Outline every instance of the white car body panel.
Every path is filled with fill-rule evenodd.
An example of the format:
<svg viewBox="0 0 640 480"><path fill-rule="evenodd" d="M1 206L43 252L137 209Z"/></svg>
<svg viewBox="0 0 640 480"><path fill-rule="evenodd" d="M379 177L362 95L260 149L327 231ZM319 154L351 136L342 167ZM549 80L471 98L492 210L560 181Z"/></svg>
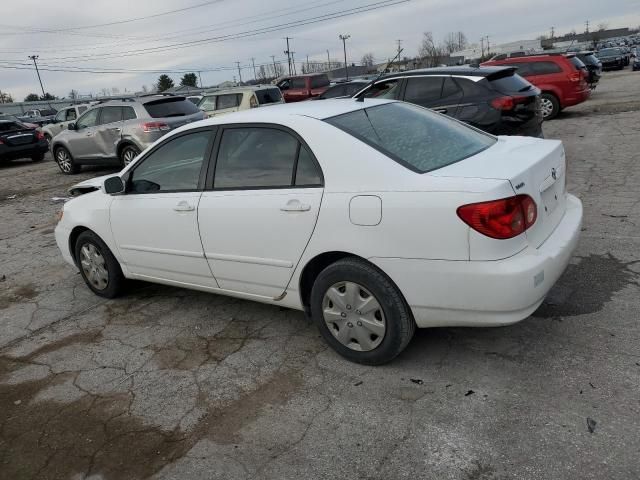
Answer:
<svg viewBox="0 0 640 480"><path fill-rule="evenodd" d="M327 100L240 112L182 127L164 137L161 141L194 127L232 123L269 123L288 127L304 139L322 167L325 188L235 191L209 191L180 194L145 195L144 203L160 196L158 205L137 205L132 195L108 196L102 189L68 202L55 236L66 260L73 263L68 247L71 230L79 226L93 230L105 241L123 267L125 276L256 300L304 310L299 288L304 267L320 254L342 251L371 261L394 281L409 304L419 327L454 325L476 326L509 324L524 319L535 310L567 265L579 238L582 215L581 201L565 192L565 154L560 142L516 137L500 138L496 144L477 155L429 173L417 174L348 134L314 117L325 118L387 101L348 102ZM530 194L538 206L538 222L527 232L509 240L493 240L469 228L455 213L460 205L509 197L519 193ZM559 197L552 212L544 212L545 200L540 192L549 189ZM310 208L300 212L281 211L292 199ZM196 209L177 213L173 208L184 200ZM144 154L119 174L124 176ZM103 179L81 183L96 186ZM554 167L557 179L548 180Z"/></svg>

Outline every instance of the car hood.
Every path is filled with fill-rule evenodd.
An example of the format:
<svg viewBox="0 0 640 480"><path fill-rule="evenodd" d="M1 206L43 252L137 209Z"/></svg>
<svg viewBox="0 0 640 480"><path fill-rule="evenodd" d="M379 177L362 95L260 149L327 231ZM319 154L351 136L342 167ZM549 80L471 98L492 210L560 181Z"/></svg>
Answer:
<svg viewBox="0 0 640 480"><path fill-rule="evenodd" d="M93 178L76 184L69 188L68 191L72 196L78 196L93 191L100 190L105 180L110 177L114 177L114 174L110 174L102 176Z"/></svg>

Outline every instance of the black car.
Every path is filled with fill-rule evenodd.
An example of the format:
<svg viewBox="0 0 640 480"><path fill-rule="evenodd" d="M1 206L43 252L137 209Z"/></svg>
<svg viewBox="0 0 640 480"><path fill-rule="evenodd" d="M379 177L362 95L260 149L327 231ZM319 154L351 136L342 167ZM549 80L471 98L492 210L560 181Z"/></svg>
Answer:
<svg viewBox="0 0 640 480"><path fill-rule="evenodd" d="M619 46L614 48L605 48L600 50L597 55L602 64L603 70L624 69L626 60L625 59L625 55Z"/></svg>
<svg viewBox="0 0 640 480"><path fill-rule="evenodd" d="M633 61L632 68L633 72L634 71L640 70L640 58L639 56L635 56Z"/></svg>
<svg viewBox="0 0 640 480"><path fill-rule="evenodd" d="M583 62L586 67L588 71L588 82L593 89L601 78L603 66L601 62L594 52L590 51L581 51L574 54Z"/></svg>
<svg viewBox="0 0 640 480"><path fill-rule="evenodd" d="M370 82L363 80L355 80L336 84L330 87L322 94L317 97L314 97L313 100L321 100L333 98L351 97Z"/></svg>
<svg viewBox="0 0 640 480"><path fill-rule="evenodd" d="M388 74L354 96L369 98L373 97L398 99L433 109L485 131L497 135L518 135L542 137L542 113L540 107L540 90L523 78L515 73L516 69L512 67L481 67L463 66L422 69Z"/></svg>
<svg viewBox="0 0 640 480"><path fill-rule="evenodd" d="M48 149L48 144L42 132L29 127L18 121L4 120L0 120L0 161L22 158L30 158L34 161L42 161Z"/></svg>

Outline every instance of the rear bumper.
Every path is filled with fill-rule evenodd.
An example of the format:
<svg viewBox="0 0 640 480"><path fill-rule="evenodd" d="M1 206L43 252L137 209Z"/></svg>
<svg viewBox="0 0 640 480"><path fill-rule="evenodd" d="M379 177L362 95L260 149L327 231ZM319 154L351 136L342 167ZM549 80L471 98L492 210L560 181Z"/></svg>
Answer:
<svg viewBox="0 0 640 480"><path fill-rule="evenodd" d="M565 96L562 100L562 104L563 108L573 106L581 103L585 101L590 97L591 93L591 89L587 86L584 90L580 90L575 92L570 95Z"/></svg>
<svg viewBox="0 0 640 480"><path fill-rule="evenodd" d="M497 261L455 261L385 258L370 259L392 278L404 295L412 311L418 327L455 326L496 326L512 324L526 318L536 310L552 287L565 270L577 245L581 229L583 211L580 199L568 194L566 214L551 236L538 248L528 248L512 257Z"/></svg>
<svg viewBox="0 0 640 480"><path fill-rule="evenodd" d="M35 155L44 154L48 151L48 146L47 141L43 140L35 144L31 144L15 146L0 145L0 159L5 160L9 160L21 158L29 158Z"/></svg>

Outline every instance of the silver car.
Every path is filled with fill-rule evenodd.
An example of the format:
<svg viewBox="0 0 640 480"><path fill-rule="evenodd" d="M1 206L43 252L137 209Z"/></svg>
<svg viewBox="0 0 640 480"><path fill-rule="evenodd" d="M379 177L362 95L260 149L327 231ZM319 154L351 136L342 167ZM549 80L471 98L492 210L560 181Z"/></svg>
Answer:
<svg viewBox="0 0 640 480"><path fill-rule="evenodd" d="M66 174L79 173L81 165L102 165L125 166L135 159L139 153L168 132L183 125L206 118L205 114L183 96L152 95L151 96L109 101L99 104L88 110L74 123L69 124L68 128L53 138L52 147L54 158L61 171Z"/></svg>
<svg viewBox="0 0 640 480"><path fill-rule="evenodd" d="M62 131L68 128L68 124L75 122L79 116L83 114L91 105L73 105L58 111L51 123L43 127L42 130L47 141L50 145L52 139Z"/></svg>

